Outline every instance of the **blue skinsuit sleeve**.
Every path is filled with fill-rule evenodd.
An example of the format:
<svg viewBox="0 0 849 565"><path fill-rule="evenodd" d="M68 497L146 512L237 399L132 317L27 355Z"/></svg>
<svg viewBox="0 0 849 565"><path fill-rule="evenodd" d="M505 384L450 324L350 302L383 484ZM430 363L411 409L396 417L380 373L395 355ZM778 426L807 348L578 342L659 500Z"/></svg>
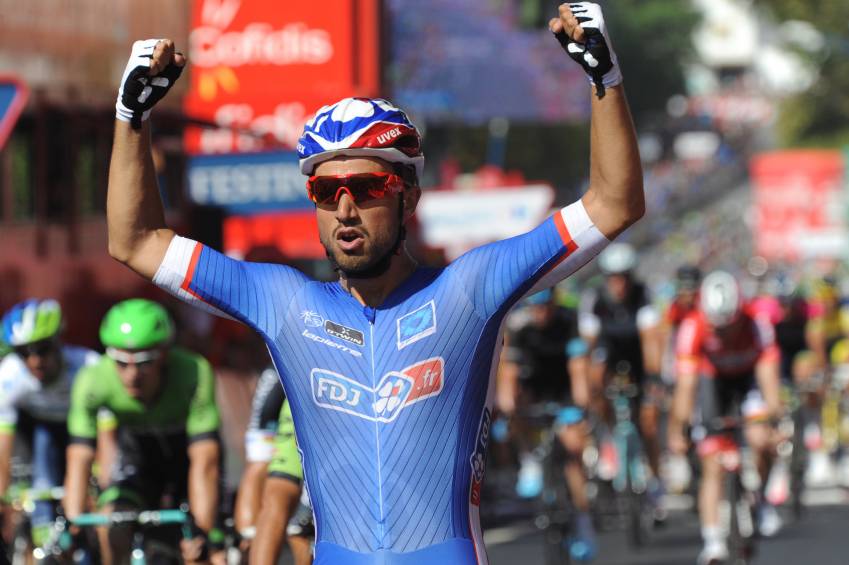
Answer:
<svg viewBox="0 0 849 565"><path fill-rule="evenodd" d="M281 265L245 262L228 257L210 248L192 240L175 236L153 280L159 286L178 297L214 313L237 319L268 335L277 335L282 313L297 290L311 280L295 269Z"/></svg>
<svg viewBox="0 0 849 565"><path fill-rule="evenodd" d="M511 238L479 247L467 253L455 261L449 268L467 294L479 315L487 318L503 307L512 305L524 296L553 285L572 274L602 250L609 242L594 226L586 213L582 203L578 201L556 213L530 232Z"/></svg>

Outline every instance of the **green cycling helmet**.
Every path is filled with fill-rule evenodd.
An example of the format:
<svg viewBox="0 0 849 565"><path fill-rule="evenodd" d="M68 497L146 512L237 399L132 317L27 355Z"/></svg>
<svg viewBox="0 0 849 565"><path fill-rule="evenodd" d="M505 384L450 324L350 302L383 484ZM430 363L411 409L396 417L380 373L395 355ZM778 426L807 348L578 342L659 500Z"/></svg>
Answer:
<svg viewBox="0 0 849 565"><path fill-rule="evenodd" d="M148 349L167 344L171 341L174 335L174 328L172 320L166 310L158 303L143 299L130 299L118 303L109 310L102 321L99 335L104 346L120 349Z"/></svg>

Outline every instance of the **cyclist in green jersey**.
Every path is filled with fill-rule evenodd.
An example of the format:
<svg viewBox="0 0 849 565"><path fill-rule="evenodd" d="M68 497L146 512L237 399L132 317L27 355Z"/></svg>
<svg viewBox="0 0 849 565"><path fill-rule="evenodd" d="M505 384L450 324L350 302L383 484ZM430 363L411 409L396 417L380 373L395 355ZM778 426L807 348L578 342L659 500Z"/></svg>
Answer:
<svg viewBox="0 0 849 565"><path fill-rule="evenodd" d="M285 400L280 410L277 431L274 440L274 452L267 468L267 478L263 487L262 506L257 523L257 532L251 549L250 560L251 565L273 565L277 562L283 541L288 535L288 544L293 554L295 565L308 565L312 563L311 538L314 532L311 508L301 502L302 496L303 470L294 432L294 426L288 400Z"/></svg>
<svg viewBox="0 0 849 565"><path fill-rule="evenodd" d="M251 557L251 563L276 563L283 539L287 534L290 548L295 558L295 565L308 565L311 561L311 530L312 520L311 511L307 505L307 524L302 524L304 513L298 504L302 494L303 474L290 411L277 371L272 366L261 373L255 389L248 426L245 436L245 466L240 481L233 515L236 528L241 538L239 549ZM266 520L273 519L272 537L265 535L260 548L255 551L253 546L261 510Z"/></svg>
<svg viewBox="0 0 849 565"><path fill-rule="evenodd" d="M67 455L64 509L70 519L84 512L91 462L94 457L97 412L108 407L117 420L118 454L110 476L110 484L97 503L104 511L152 509L176 505L186 499L200 533L194 539L181 541L181 552L186 563L199 562L207 553L207 534L213 527L217 511L220 450L218 434L219 414L215 402L214 378L210 365L203 357L171 345L174 337L173 323L163 307L151 301L131 298L112 307L102 322L99 336L107 351L99 362L80 372L72 389L68 427L70 439ZM127 532L115 528L101 539L106 562L124 560L129 551L130 537Z"/></svg>

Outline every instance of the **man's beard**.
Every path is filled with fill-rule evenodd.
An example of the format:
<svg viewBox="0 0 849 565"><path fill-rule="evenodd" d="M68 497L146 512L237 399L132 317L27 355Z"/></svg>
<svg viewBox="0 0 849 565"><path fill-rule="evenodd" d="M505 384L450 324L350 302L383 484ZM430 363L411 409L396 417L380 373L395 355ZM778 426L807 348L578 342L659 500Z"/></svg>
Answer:
<svg viewBox="0 0 849 565"><path fill-rule="evenodd" d="M349 279L367 279L379 277L389 270L393 256L398 254L402 243L406 237L406 229L403 224L403 213L404 207L403 198L400 198L399 205L398 221L395 237L391 239L392 243L386 245L385 250L377 250L378 256L370 261L360 264L344 266L337 260L332 250L332 245L324 241L320 241L325 249L326 255L334 270Z"/></svg>
<svg viewBox="0 0 849 565"><path fill-rule="evenodd" d="M335 270L349 279L368 279L378 277L386 273L391 265L393 256L397 254L403 240L404 240L406 231L404 227L398 224L396 235L393 239L391 244L384 246L382 250L377 250L377 257L373 258L369 261L358 264L353 264L343 265L337 259L332 250L332 246L326 242L322 241L328 259Z"/></svg>

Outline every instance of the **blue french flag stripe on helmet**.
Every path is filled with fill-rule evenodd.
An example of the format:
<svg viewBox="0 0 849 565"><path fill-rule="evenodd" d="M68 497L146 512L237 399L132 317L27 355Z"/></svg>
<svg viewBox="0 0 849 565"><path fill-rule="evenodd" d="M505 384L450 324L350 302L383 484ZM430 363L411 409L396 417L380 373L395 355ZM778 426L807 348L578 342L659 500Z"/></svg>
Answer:
<svg viewBox="0 0 849 565"><path fill-rule="evenodd" d="M315 117L313 121L305 126L304 133L304 138L309 139L324 150L340 148L342 144L349 144L376 123L384 123L408 126L410 122L402 111L393 108L389 109L381 108L375 100L357 99L369 104L375 109L372 116L358 116L346 121L335 120L332 115L339 104L324 108Z"/></svg>
<svg viewBox="0 0 849 565"><path fill-rule="evenodd" d="M339 155L379 157L389 162L413 165L420 177L423 171L423 156L421 152L421 137L415 126L403 111L383 99L347 98L332 105L321 108L305 126L297 147L302 173L312 174L314 167L323 161Z"/></svg>

